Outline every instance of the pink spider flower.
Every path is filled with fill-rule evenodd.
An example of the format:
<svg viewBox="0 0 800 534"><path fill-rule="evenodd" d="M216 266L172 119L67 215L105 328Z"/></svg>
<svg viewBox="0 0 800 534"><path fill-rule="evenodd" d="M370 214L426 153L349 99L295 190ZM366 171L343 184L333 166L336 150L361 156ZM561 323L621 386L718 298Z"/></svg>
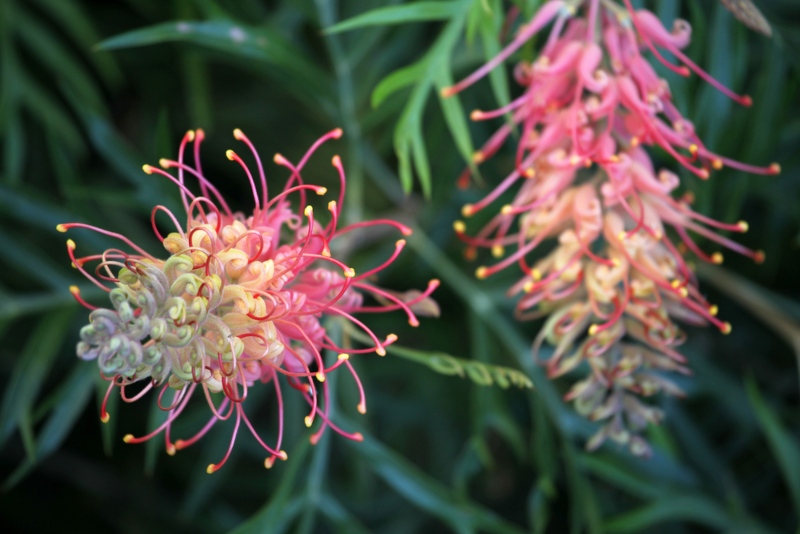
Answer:
<svg viewBox="0 0 800 534"><path fill-rule="evenodd" d="M690 209L691 196L674 197L680 179L668 170L656 171L643 146L659 146L702 180L724 166L761 174L778 174L780 166L754 167L714 153L696 136L693 125L673 105L668 85L641 55L646 49L671 70L686 76L692 71L741 104L750 106L750 97L737 95L709 76L680 51L690 42L691 27L680 19L669 32L652 13L608 0L554 0L546 2L501 53L461 82L443 91L444 96L456 94L487 74L548 24L553 26L537 60L517 64L514 74L524 93L495 112L473 111L472 120L510 117L473 157L478 164L496 153L516 127L520 129L514 169L487 197L462 209L467 218L495 203L504 193L516 187L516 195L475 236L467 235L464 221L454 223L456 234L468 245L467 257L475 256L477 248L488 248L499 262L476 269L480 279L517 265L523 276L509 291L521 295L516 312L522 320L550 315L533 346L536 357L545 339L556 348L545 364L550 377L562 376L583 364L590 372L565 395L584 416L607 422L587 445L594 449L607 437L628 446L635 454L648 454L649 448L637 432L662 418L660 411L638 400L661 391L681 393L675 384L663 376L665 371L690 372L676 348L684 338L672 319L699 324L712 323L727 334L731 325L716 318L717 307L706 302L683 255L688 249L703 261L722 263L721 252L705 253L691 235L696 235L762 262L764 253L746 248L716 232L745 232L749 226L743 221L731 225L710 219ZM532 263L530 257L548 240L556 240L550 251ZM683 65L666 62L660 51L672 53Z"/></svg>
<svg viewBox="0 0 800 534"><path fill-rule="evenodd" d="M345 174L339 155L331 161L342 183L338 198L327 203L328 223L322 223L307 200L307 194L325 195L327 188L305 183L300 172L320 144L343 135L339 128L319 138L296 165L277 153L273 161L291 172L281 193L270 197L262 163L250 140L238 128L233 135L252 152L258 171L257 178L234 150L227 151L227 157L241 166L252 188L254 207L251 216L233 211L201 169L199 153L204 131L190 131L182 138L177 160L161 159L160 169L146 164L143 171L168 178L178 187L186 216L185 226L165 206L155 206L151 218L153 230L170 256L165 260L151 254L121 234L80 223L60 224L59 232L81 227L118 239L126 249L110 249L100 254L77 257L75 243L69 239L66 245L74 266L95 285L108 292L113 308L96 308L83 301L77 287L70 288L76 299L92 310L76 350L80 358L97 361L103 378L110 382L101 410L101 421L108 422L106 403L113 389L118 389L124 402L133 402L155 389L159 407L169 413L163 424L144 436L125 435L125 443L142 443L163 432L169 455L193 444L221 420L235 419L230 444L222 460L207 467L210 474L227 462L242 422L267 453L265 467L288 456L282 448L283 426L283 395L281 380L300 393L311 407L304 423L309 427L321 421L311 440L315 444L328 427L350 439L362 440L361 434L344 431L329 419L330 393L325 376L343 366L348 370L359 392L358 412L366 413L365 391L349 357L353 354L386 354L386 347L398 338L392 333L381 339L353 314L402 310L413 327L419 323L414 309L430 307L429 295L440 283L433 279L425 290L403 298L368 281L394 261L406 243L398 239L393 253L379 266L360 274L331 254L331 242L352 231L386 225L407 236L412 230L392 220L375 220L338 227L345 190ZM269 446L259 435L243 409L250 389L260 382L274 389L278 414L277 439ZM196 393L203 397L211 410L210 419L194 436L173 441L170 428ZM340 318L365 332L374 344L367 349L344 349L327 334L325 318ZM164 213L175 230L163 237L156 224L156 215ZM194 167L183 161L190 142L193 147ZM323 360L325 349L339 355L333 363ZM199 183L199 192L191 190L186 183L189 176ZM135 382L144 383L134 395L126 392ZM366 294L379 301L374 306L363 303ZM292 210L291 196L299 197L299 209Z"/></svg>

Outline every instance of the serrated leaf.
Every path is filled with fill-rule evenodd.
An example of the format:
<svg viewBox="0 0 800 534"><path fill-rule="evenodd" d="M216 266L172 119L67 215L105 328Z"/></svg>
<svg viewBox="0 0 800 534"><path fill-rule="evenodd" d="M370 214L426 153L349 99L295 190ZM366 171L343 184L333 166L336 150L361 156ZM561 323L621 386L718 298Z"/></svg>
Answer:
<svg viewBox="0 0 800 534"><path fill-rule="evenodd" d="M374 26L381 26L414 22L421 22L441 20L448 20L459 12L459 2L455 1L443 2L429 1L431 2L417 2L396 6L392 6L375 9L338 23L324 31L329 34L344 32L359 28Z"/></svg>
<svg viewBox="0 0 800 534"><path fill-rule="evenodd" d="M61 310L48 313L40 321L28 340L15 366L9 382L5 387L5 392L0 410L0 446L6 441L24 413L29 413L50 370L53 361L62 345L64 336L74 310Z"/></svg>

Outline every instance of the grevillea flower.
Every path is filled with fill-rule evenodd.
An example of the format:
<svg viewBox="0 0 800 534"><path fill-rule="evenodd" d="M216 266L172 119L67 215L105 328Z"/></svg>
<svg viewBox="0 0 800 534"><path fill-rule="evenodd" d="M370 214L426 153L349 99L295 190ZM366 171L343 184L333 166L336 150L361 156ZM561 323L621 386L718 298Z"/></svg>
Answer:
<svg viewBox="0 0 800 534"><path fill-rule="evenodd" d="M691 196L674 197L680 178L668 169L656 170L643 146L659 146L702 180L724 166L766 175L780 172L777 163L764 168L744 164L714 153L700 141L692 124L674 107L668 86L641 54L648 50L668 68L684 76L694 72L740 104L750 106L750 97L737 95L709 76L680 51L690 41L691 27L681 19L668 31L651 12L605 0L547 1L500 54L460 83L443 91L445 96L457 93L487 74L548 24L553 26L537 60L517 64L514 77L523 88L522 95L497 111L473 111L472 120L511 117L473 157L477 164L496 153L516 127L521 129L514 170L489 194L477 203L464 206L463 215L469 217L495 203L503 193L517 186L516 196L475 235L468 235L464 221L454 223L456 234L468 245L468 257L487 247L499 262L476 269L478 279L517 265L523 275L509 293L522 294L516 310L521 319L550 315L534 344L535 356L545 340L556 348L545 364L550 378L578 369L588 369L588 375L565 394L581 414L606 423L587 445L596 448L607 438L626 445L636 454L647 454L650 448L637 432L662 418L661 412L639 400L658 392L681 393L677 386L663 375L667 371L690 373L676 348L684 338L673 319L699 324L711 323L727 334L731 325L716 318L717 307L706 302L683 255L688 250L705 262L722 263L721 252L707 253L696 244L693 234L762 262L764 253L747 249L716 232L747 232L747 223L724 224L691 210ZM662 50L674 55L682 65L673 65L662 56ZM555 242L543 258L539 250L547 239Z"/></svg>
<svg viewBox="0 0 800 534"><path fill-rule="evenodd" d="M338 199L328 202L328 222L323 224L306 201L307 194L325 195L326 188L305 183L300 173L310 157L323 142L343 135L338 128L320 138L296 165L277 153L273 161L291 172L282 192L270 198L262 162L249 139L238 128L233 135L251 151L258 169L257 179L236 152L227 150L227 157L241 166L252 188L254 211L248 216L233 211L202 171L199 156L203 130L189 131L181 142L177 160L160 159L161 169L145 164L144 172L164 176L178 186L186 216L185 226L164 205L153 208L151 220L154 232L168 253L167 259L151 254L121 234L80 223L59 224L59 232L82 227L118 239L125 248L109 249L101 254L77 257L75 242L68 240L67 247L74 266L98 287L108 291L113 308L96 308L83 301L76 286L70 289L79 301L92 310L77 348L79 358L97 361L102 376L110 382L101 410L101 421L109 421L105 406L111 392L118 388L124 401L133 402L152 390L157 391L158 406L169 413L163 424L144 436L125 435L125 443L141 443L163 432L169 455L194 444L219 421L235 418L232 436L225 458L207 468L210 474L226 463L242 422L267 452L266 467L288 456L282 448L283 424L282 380L301 393L311 407L304 423L309 427L321 421L311 440L315 444L328 426L349 439L362 440L361 434L345 432L329 419L330 395L325 376L343 366L350 372L360 394L358 412L366 413L365 393L350 359L350 354L385 353L385 347L397 339L393 333L381 339L352 314L402 310L414 327L419 323L412 308L425 307L439 281L432 280L424 292L416 292L406 300L367 281L394 261L406 243L401 239L386 262L361 274L331 255L331 242L352 231L385 224L408 236L411 229L392 220L377 220L338 227L345 189L345 173L338 155L331 161L342 182ZM260 382L274 389L279 421L275 445L265 444L244 412L249 390ZM203 397L211 411L210 419L194 436L173 441L170 431L173 423L197 394ZM325 318L338 318L365 332L374 344L367 349L344 349L326 333ZM164 237L156 226L156 216L164 213L175 230ZM194 167L183 161L188 144L193 143ZM325 349L339 355L333 363L323 360ZM188 178L199 183L199 194L189 189ZM140 381L139 391L131 396L125 391ZM377 305L364 304L365 294L376 298ZM292 209L291 197L300 202L297 211Z"/></svg>

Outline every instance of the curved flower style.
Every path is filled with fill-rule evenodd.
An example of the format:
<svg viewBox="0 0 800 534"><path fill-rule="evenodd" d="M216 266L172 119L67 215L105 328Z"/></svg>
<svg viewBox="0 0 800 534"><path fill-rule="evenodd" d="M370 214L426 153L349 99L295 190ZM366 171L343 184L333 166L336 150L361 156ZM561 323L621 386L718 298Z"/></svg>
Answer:
<svg viewBox="0 0 800 534"><path fill-rule="evenodd" d="M92 310L89 324L82 329L77 354L84 360L97 360L102 376L110 382L101 411L101 420L109 421L105 406L111 391L118 387L124 401L133 402L152 389L159 389L158 404L169 413L164 423L144 437L124 436L125 443L140 443L164 432L169 455L198 441L217 421L236 418L230 445L222 461L208 467L209 474L220 468L229 456L242 422L267 452L266 467L288 456L281 448L283 429L283 400L279 374L294 389L299 390L311 407L304 423L310 428L318 418L322 423L310 440L315 444L328 426L349 439L361 440L361 434L344 432L327 417L330 404L326 375L343 366L351 373L360 393L358 412L366 413L364 389L349 359L351 354L375 352L385 356L385 347L397 339L392 333L382 340L352 314L403 310L414 327L419 323L413 310L439 285L436 280L406 301L367 281L393 262L406 243L398 240L393 254L380 266L360 274L331 255L331 244L337 237L360 228L388 224L408 236L411 229L388 219L364 222L341 228L337 226L345 190L345 174L338 155L331 160L342 182L338 200L329 201L330 222L322 225L305 197L310 193L325 195L326 188L304 183L301 172L308 159L324 141L342 136L339 128L318 139L296 166L278 153L273 161L292 172L282 191L270 199L262 163L250 140L238 128L233 135L251 150L258 168L257 180L237 153L227 150L227 157L241 166L250 182L255 206L251 216L232 212L225 200L202 172L199 153L203 130L189 131L181 142L177 161L161 159L163 169L177 169L177 176L146 164L143 171L166 177L178 186L187 218L185 229L167 208L157 205L152 212L152 228L170 255L165 261L147 252L122 235L80 223L59 224L58 231L84 227L119 240L132 250L110 249L98 255L75 257L75 243L68 239L68 251L74 266L96 285L108 292L114 309L96 309L83 301L76 287L70 288L77 299ZM269 446L260 437L243 410L249 389L257 383L273 383L280 421L275 446ZM213 415L195 436L173 442L169 430L195 393L201 391ZM366 349L343 349L327 335L323 318L338 317L365 331L375 345ZM163 211L176 229L165 237L159 233L155 218ZM188 143L194 143L194 168L183 162ZM143 380L147 384L131 398L126 393L127 386ZM323 348L339 354L334 364L326 364L322 355ZM185 183L187 175L199 181L200 194L193 193ZM365 293L379 299L379 305L369 306L363 303ZM288 196L299 195L299 212L293 211ZM94 275L85 267L95 261ZM168 389L172 391L170 401L163 399Z"/></svg>
<svg viewBox="0 0 800 534"><path fill-rule="evenodd" d="M700 324L711 322L726 334L731 325L716 318L717 308L705 300L683 255L688 249L702 260L721 264L722 254L704 252L691 237L690 232L762 262L764 253L743 247L713 231L746 232L748 223L726 224L712 220L690 209L691 197L673 198L680 179L668 170L656 171L643 145L658 145L690 171L704 180L724 165L761 174L779 173L777 163L763 169L735 161L709 151L695 133L693 125L674 107L668 86L641 55L646 48L669 69L686 76L691 70L740 104L751 105L750 97L736 95L705 73L680 51L689 43L691 28L686 21L678 20L669 32L649 10L634 11L627 0L624 7L607 0L547 1L498 56L443 94L452 95L480 79L552 21L552 30L537 60L518 64L514 76L524 89L522 96L494 112L473 111L473 121L505 116L511 117L473 157L478 164L498 151L515 126L522 128L513 172L479 203L463 206L466 218L489 206L513 186L520 185L515 197L476 236L468 236L464 221L454 223L456 234L468 245L468 258L480 247L489 248L499 262L476 269L481 279L517 264L524 275L509 293L523 293L516 309L520 319L551 315L534 344L536 357L544 339L556 347L546 364L550 378L562 375L585 363L590 372L565 395L584 416L608 422L588 443L589 449L599 446L606 437L627 445L636 454L647 454L650 448L636 432L661 419L661 412L638 400L660 391L680 393L676 385L662 376L662 371L688 372L684 358L674 349L684 340L673 319ZM532 265L527 258L547 239L556 239L555 247ZM673 65L663 58L660 49L672 53L683 65ZM671 228L681 241L676 244L666 231ZM503 258L506 247L515 249Z"/></svg>

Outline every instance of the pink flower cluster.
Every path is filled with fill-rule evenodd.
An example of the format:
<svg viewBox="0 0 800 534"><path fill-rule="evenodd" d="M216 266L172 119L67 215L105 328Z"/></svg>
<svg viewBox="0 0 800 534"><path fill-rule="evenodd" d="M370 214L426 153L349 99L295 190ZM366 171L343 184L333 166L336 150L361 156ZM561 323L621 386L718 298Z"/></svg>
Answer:
<svg viewBox="0 0 800 534"><path fill-rule="evenodd" d="M519 63L513 72L524 93L500 110L472 112L473 120L511 117L473 157L477 164L494 155L517 127L520 133L514 169L487 197L462 209L467 218L492 205L514 186L517 194L475 235L468 235L464 221L455 221L455 232L468 246L468 256L474 256L477 248L488 248L499 262L476 269L480 279L516 265L522 276L509 292L522 295L516 308L520 319L550 315L533 346L537 357L545 339L555 347L545 366L551 378L579 369L587 374L565 394L586 417L606 423L586 446L593 449L609 438L630 448L635 454L647 454L650 448L637 432L662 418L661 412L640 400L661 391L680 394L679 388L663 374L668 370L688 374L685 358L675 349L684 339L673 319L696 324L712 323L727 334L731 325L716 318L718 308L706 301L684 256L688 250L703 261L722 263L721 252L704 252L693 235L763 262L763 253L745 248L716 232L746 232L746 221L726 225L691 210L691 196L674 197L680 178L669 169L656 170L644 146L658 146L702 180L725 165L753 173L775 174L781 171L776 163L762 169L732 160L708 150L672 102L669 87L642 55L648 49L663 65L684 76L692 71L741 104L750 105L749 97L736 95L709 76L680 51L690 42L691 27L681 19L668 31L649 10L633 10L628 0L622 5L606 0L547 1L498 56L443 94L452 96L486 75L549 23L553 26L537 59ZM682 65L670 64L660 52L670 52ZM555 241L543 257L539 252L547 240Z"/></svg>
<svg viewBox="0 0 800 534"><path fill-rule="evenodd" d="M163 205L152 209L152 228L170 256L165 260L152 255L121 234L80 223L59 224L59 232L82 227L118 239L128 249L109 249L101 254L77 257L73 240L67 242L72 263L93 283L109 293L113 309L96 308L83 301L77 287L70 288L77 299L92 310L76 350L82 359L97 360L102 376L110 382L106 398L117 388L126 402L134 401L156 389L159 406L169 414L162 425L142 437L124 436L125 443L141 443L163 432L169 455L194 444L218 422L234 417L233 434L225 458L207 468L210 474L226 463L242 422L267 452L266 467L288 456L282 448L283 424L282 381L300 392L311 408L304 421L308 428L321 421L311 440L314 444L328 427L350 439L361 440L361 434L343 431L328 416L331 400L326 376L342 366L350 372L359 392L358 412L367 412L364 391L349 356L373 352L384 356L386 347L397 339L393 333L381 339L352 314L402 310L413 327L419 324L414 309L431 310L429 295L440 283L433 279L424 292L410 292L405 297L373 285L369 280L393 262L406 244L401 238L385 263L360 274L332 255L331 243L343 235L356 230L389 225L407 237L411 229L391 220L377 220L338 227L345 187L345 171L338 155L331 161L342 182L339 197L327 203L328 223L322 224L307 200L308 194L325 195L326 188L304 183L301 173L309 158L323 142L343 135L338 128L319 139L296 165L277 153L273 160L291 173L282 191L270 198L262 162L249 139L237 128L233 136L248 146L259 170L256 178L237 153L229 149L226 156L242 168L252 188L254 210L249 216L233 211L201 169L199 151L204 135L201 130L187 132L181 143L177 160L160 159L162 169L145 165L145 173L161 175L178 185L186 216L185 226ZM266 445L244 411L249 390L261 382L274 388L279 423L275 445ZM197 393L204 397L212 413L208 421L193 437L172 441L172 425ZM341 320L346 329L359 328L371 338L374 346L362 349L344 348L327 334L326 320ZM157 230L156 215L165 215L175 230L164 236ZM194 167L184 162L188 144L193 143ZM199 195L187 186L189 176L199 184ZM338 355L333 362L325 362L324 350ZM375 297L377 304L364 304L364 295ZM104 401L100 419L109 421ZM290 197L298 198L300 206L293 210Z"/></svg>

